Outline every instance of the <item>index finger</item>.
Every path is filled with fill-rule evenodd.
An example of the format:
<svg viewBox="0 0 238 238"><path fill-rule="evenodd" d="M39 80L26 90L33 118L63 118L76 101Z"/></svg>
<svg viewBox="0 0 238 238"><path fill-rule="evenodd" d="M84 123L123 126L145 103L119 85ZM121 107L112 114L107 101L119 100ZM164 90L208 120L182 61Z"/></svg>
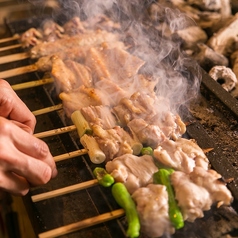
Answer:
<svg viewBox="0 0 238 238"><path fill-rule="evenodd" d="M0 116L13 120L17 121L28 126L34 131L36 120L34 116L25 104L17 95L11 87L9 83L4 80L0 79Z"/></svg>

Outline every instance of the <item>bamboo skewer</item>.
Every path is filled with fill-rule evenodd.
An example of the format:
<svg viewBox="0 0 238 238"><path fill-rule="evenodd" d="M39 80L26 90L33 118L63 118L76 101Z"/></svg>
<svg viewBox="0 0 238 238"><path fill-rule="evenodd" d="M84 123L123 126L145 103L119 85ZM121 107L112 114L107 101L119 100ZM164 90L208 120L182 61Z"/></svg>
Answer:
<svg viewBox="0 0 238 238"><path fill-rule="evenodd" d="M105 222L121 217L125 214L125 211L122 209L118 209L113 211L96 216L77 222L67 225L48 231L43 233L39 234L39 238L52 238L68 234L82 229L86 228Z"/></svg>
<svg viewBox="0 0 238 238"><path fill-rule="evenodd" d="M14 36L1 39L0 38L0 43L4 43L10 41L16 40L20 38L21 37L17 34L14 35Z"/></svg>
<svg viewBox="0 0 238 238"><path fill-rule="evenodd" d="M71 152L70 152L56 156L54 156L54 161L57 162L68 159L83 155L87 154L88 152L88 150L86 149L82 149L78 150L75 151Z"/></svg>
<svg viewBox="0 0 238 238"><path fill-rule="evenodd" d="M56 135L62 134L68 132L73 131L77 129L75 125L70 125L72 126L68 126L56 129L51 130L38 133L34 134L35 137L39 138L43 138Z"/></svg>
<svg viewBox="0 0 238 238"><path fill-rule="evenodd" d="M0 57L0 64L11 63L11 62L18 61L29 58L29 53L25 52L21 53L18 53L5 56Z"/></svg>
<svg viewBox="0 0 238 238"><path fill-rule="evenodd" d="M13 49L19 48L23 45L19 44L16 44L14 45L3 47L0 48L0 52L1 52Z"/></svg>
<svg viewBox="0 0 238 238"><path fill-rule="evenodd" d="M15 76L21 75L27 73L34 72L38 70L38 67L36 65L32 64L33 65L29 65L20 67L13 69L7 70L0 72L0 78L7 79L5 78L9 78Z"/></svg>
<svg viewBox="0 0 238 238"><path fill-rule="evenodd" d="M85 189L92 187L99 184L97 179L92 179L94 180L88 180L90 181L83 182L73 185L62 188L47 192L36 195L33 195L31 198L33 202L38 202L44 200L45 200L59 196L74 192Z"/></svg>
<svg viewBox="0 0 238 238"><path fill-rule="evenodd" d="M54 82L53 78L44 78L46 79L42 79L28 82L24 83L23 83L12 85L13 90L17 91L18 90L30 88L39 86L47 84Z"/></svg>
<svg viewBox="0 0 238 238"><path fill-rule="evenodd" d="M33 111L32 110L33 115L37 116L40 115L51 112L59 110L63 108L63 105L61 104L56 105L52 106L37 110Z"/></svg>

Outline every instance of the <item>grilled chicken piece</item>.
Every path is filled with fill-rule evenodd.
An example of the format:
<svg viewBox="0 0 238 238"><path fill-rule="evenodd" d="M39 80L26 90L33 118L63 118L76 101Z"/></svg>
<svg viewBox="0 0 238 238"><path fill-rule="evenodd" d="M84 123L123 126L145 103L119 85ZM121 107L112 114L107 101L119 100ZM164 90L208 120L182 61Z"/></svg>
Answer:
<svg viewBox="0 0 238 238"><path fill-rule="evenodd" d="M161 111L151 118L147 120L149 124L158 125L164 134L167 138L171 138L175 140L176 140L179 138L184 134L186 130L186 126L178 114L174 115L172 112L168 111Z"/></svg>
<svg viewBox="0 0 238 238"><path fill-rule="evenodd" d="M42 34L40 31L34 28L30 28L30 29L23 33L20 38L21 44L22 42L22 47L25 48L32 46L34 46L42 42L43 35Z"/></svg>
<svg viewBox="0 0 238 238"><path fill-rule="evenodd" d="M64 37L64 31L63 27L62 27L55 22L51 20L47 20L43 23L42 28L43 35L44 37L44 41L51 42L53 42Z"/></svg>
<svg viewBox="0 0 238 238"><path fill-rule="evenodd" d="M55 53L52 56L51 54L49 55L40 57L35 64L36 65L38 70L41 71L45 72L53 70L52 69L52 58L59 58L64 61L66 60L70 60L75 61L80 63L81 62L84 60L87 54L89 47L77 47L75 48L68 48L64 51L59 51Z"/></svg>
<svg viewBox="0 0 238 238"><path fill-rule="evenodd" d="M95 76L95 81L99 81L103 78L109 79L117 83L121 86L121 80L124 84L128 78L135 76L140 68L145 62L139 58L131 54L126 51L119 45L112 48L104 45L104 47L92 48L89 50L88 55L85 62L87 66L91 68L94 78Z"/></svg>
<svg viewBox="0 0 238 238"><path fill-rule="evenodd" d="M118 126L115 127L107 130L104 130L101 126L95 124L91 126L91 127L93 131L94 138L95 138L100 148L104 153L106 156L106 161L112 160L116 157L120 156L124 154L133 154L133 150L131 145L130 144L129 136L127 132L122 128Z"/></svg>
<svg viewBox="0 0 238 238"><path fill-rule="evenodd" d="M84 63L85 59L88 57L88 53L91 48L91 46L89 45L87 45L83 47L77 47L67 48L64 50L60 50L51 54L40 57L35 64L36 64L38 70L41 71L45 72L47 71L51 71L52 67L52 62L51 60L52 56L60 58L64 61L67 60L72 60L80 63ZM121 43L115 42L111 42L110 45L110 47L114 47L114 45L118 45L119 43L121 46ZM143 85L147 86L147 88L151 88L152 87L144 82L143 83ZM140 80L140 81L145 81L142 77ZM97 64L94 66L97 67Z"/></svg>
<svg viewBox="0 0 238 238"><path fill-rule="evenodd" d="M209 168L209 161L207 157L203 151L198 145L195 140L191 139L180 138L176 140L176 142L177 146L181 147L184 153L186 153L189 157L194 158L196 167L201 167L206 170Z"/></svg>
<svg viewBox="0 0 238 238"><path fill-rule="evenodd" d="M71 60L66 60L64 63L61 58L53 56L51 60L52 60L52 67L51 74L54 79L55 85L57 90L57 94L64 91L64 92L68 92L73 90L83 85L86 87L91 87L92 85L92 80L91 73L89 68L81 64Z"/></svg>
<svg viewBox="0 0 238 238"><path fill-rule="evenodd" d="M101 93L101 91L94 88L87 88L83 85L78 88L72 91L68 92L63 92L59 94L59 96L62 101L64 110L67 116L70 117L72 113L76 110L80 110L82 107L89 106L109 105L109 103L105 97L105 95Z"/></svg>
<svg viewBox="0 0 238 238"><path fill-rule="evenodd" d="M212 170L207 170L201 167L195 167L193 171L189 174L184 173L179 171L175 171L171 176L171 182L175 190L176 197L178 204L182 210L183 215L184 219L193 222L196 218L203 217L203 211L210 210L212 204L217 203L219 207L224 204L229 206L233 199L231 193L225 185L225 184L218 180L221 176L216 171Z"/></svg>
<svg viewBox="0 0 238 238"><path fill-rule="evenodd" d="M153 106L155 101L154 98L150 97L149 95L138 92L136 92L129 98L123 98L117 106L113 107L112 111L118 119L118 120L123 127L127 125L129 121L133 119L140 118L145 119L148 115L152 116L156 114L157 113L153 111Z"/></svg>
<svg viewBox="0 0 238 238"><path fill-rule="evenodd" d="M157 84L155 80L151 81L147 78L142 75L137 75L134 77L129 79L125 79L115 83L114 81L105 78L101 78L101 80L96 82L95 83L95 87L99 89L109 95L110 95L111 101L111 106L114 107L114 106L120 110L124 110L122 113L126 113L124 107L120 107L120 103L130 103L130 97L133 97L133 94L137 94L135 92L139 93L138 92L142 91L144 96L144 101L146 101L146 97L147 97L145 93L147 93L152 96L155 94L154 89L156 84ZM126 123L123 118L122 125L123 125L127 124Z"/></svg>
<svg viewBox="0 0 238 238"><path fill-rule="evenodd" d="M46 41L47 42L53 42L58 39L60 39L63 37L64 29L59 25L53 21L51 20L47 20L43 22L41 29L39 29L31 28L22 34L20 40L22 44L23 48L27 48L31 46L34 46Z"/></svg>
<svg viewBox="0 0 238 238"><path fill-rule="evenodd" d="M113 106L117 105L120 101L121 99L126 97L130 97L130 91L128 92L120 87L114 82L109 79L104 78L103 80L103 77L100 81L96 82L95 83L95 87L103 93L104 93L105 97L108 97L109 102L110 100L110 105Z"/></svg>
<svg viewBox="0 0 238 238"><path fill-rule="evenodd" d="M225 205L230 205L233 200L231 193L223 182L219 180L222 176L216 172L217 171L211 169L207 170L204 169L200 167L195 167L193 171L189 174L191 180L199 186L201 186L205 188L210 194L210 196L213 202L214 203L218 202L218 206Z"/></svg>
<svg viewBox="0 0 238 238"><path fill-rule="evenodd" d="M107 162L106 166L106 170L114 177L115 181L124 183L128 190L130 194L134 193L138 188L147 186L150 182L151 184L153 180L153 174L158 171L158 169L155 165L152 156L146 155L138 157L138 156L130 154L125 154L119 157L118 157L111 161Z"/></svg>
<svg viewBox="0 0 238 238"><path fill-rule="evenodd" d="M110 19L105 15L100 15L100 14L92 17L83 22L84 27L88 29L92 29L96 30L98 29L105 30L111 32L118 30L121 28L120 24Z"/></svg>
<svg viewBox="0 0 238 238"><path fill-rule="evenodd" d="M175 141L167 139L162 142L154 151L154 155L155 159L166 166L170 167L176 170L182 171L186 173L191 173L196 165L205 169L208 169L209 162L206 156L200 147L192 140L190 140L182 138L179 138Z"/></svg>
<svg viewBox="0 0 238 238"><path fill-rule="evenodd" d="M74 17L70 20L64 24L63 29L64 27L65 34L69 35L70 36L78 35L81 34L85 33L85 29L82 22L81 21L79 17L76 16Z"/></svg>
<svg viewBox="0 0 238 238"><path fill-rule="evenodd" d="M130 98L123 98L117 106L113 107L112 111L118 119L119 123L124 127L130 125L129 127L135 132L135 134L139 133L141 135L137 135L141 142L152 146L156 146L164 140L158 136L162 133L165 137L176 139L186 132L186 127L179 116L174 114L169 111L169 107L163 99L159 99L155 98L143 93L138 92L133 94ZM146 135L142 133L146 127ZM137 124L137 128L133 124L133 122ZM149 136L149 140L146 139L146 136ZM157 107L162 109L158 111ZM154 140L152 134L155 135Z"/></svg>
<svg viewBox="0 0 238 238"><path fill-rule="evenodd" d="M175 171L175 172L171 174L171 182L175 191L175 196L179 206L181 209L183 216L184 220L189 220L187 221L193 222L196 218L200 218L204 216L203 211L209 210L212 204L212 200L208 191L204 188L194 183L190 180L189 175L183 172L179 171Z"/></svg>
<svg viewBox="0 0 238 238"><path fill-rule="evenodd" d="M168 195L165 186L160 185L156 184L150 184L145 187L138 188L132 195L132 197L136 204L140 220L141 228L141 232L145 234L149 237L160 237L164 234L174 234L174 229L171 225L168 214Z"/></svg>
<svg viewBox="0 0 238 238"><path fill-rule="evenodd" d="M141 143L146 146L150 146L153 148L155 148L160 144L166 139L166 137L162 131L159 126L155 125L148 124L145 120L141 119L137 118L139 119L134 119L130 121L127 125L130 129L132 131L133 131Z"/></svg>
<svg viewBox="0 0 238 238"><path fill-rule="evenodd" d="M76 48L74 47L83 48L88 46L92 47L97 46L105 42L114 42L112 43L118 42L119 38L118 35L104 31L99 30L97 31L89 31L82 35L69 36L65 36L64 38L57 40L53 42L44 42L37 45L32 48L30 52L32 58L34 59L39 58L43 56L52 55L60 51L64 51L70 48Z"/></svg>
<svg viewBox="0 0 238 238"><path fill-rule="evenodd" d="M116 120L114 116L111 112L110 108L107 106L101 105L99 106L93 106L85 107L81 108L81 112L84 117L90 125L98 125L104 129L106 130L114 127L117 126Z"/></svg>

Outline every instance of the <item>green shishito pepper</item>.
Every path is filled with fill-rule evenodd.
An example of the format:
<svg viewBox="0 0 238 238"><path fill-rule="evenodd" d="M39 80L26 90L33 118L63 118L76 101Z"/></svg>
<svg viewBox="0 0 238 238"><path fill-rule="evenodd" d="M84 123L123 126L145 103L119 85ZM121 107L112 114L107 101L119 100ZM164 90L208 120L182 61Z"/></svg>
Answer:
<svg viewBox="0 0 238 238"><path fill-rule="evenodd" d="M135 203L131 197L131 196L127 190L127 189L123 183L117 182L112 187L112 192L113 196L116 201L125 211L128 224L128 228L126 233L128 237L133 238L138 237L139 235L140 227L140 223L138 214Z"/></svg>
<svg viewBox="0 0 238 238"><path fill-rule="evenodd" d="M172 169L168 169L160 168L158 172L154 173L153 178L154 183L156 184L160 184L165 185L168 193L169 214L170 220L173 225L176 228L174 229L179 229L183 227L184 226L184 222L182 214L179 208L175 199L173 188L170 182L170 175L175 171Z"/></svg>
<svg viewBox="0 0 238 238"><path fill-rule="evenodd" d="M114 177L107 173L107 172L104 168L98 167L96 167L93 171L94 176L97 178L99 184L105 187L110 187L114 182Z"/></svg>
<svg viewBox="0 0 238 238"><path fill-rule="evenodd" d="M144 155L149 155L153 156L153 149L150 147L143 147L141 150L141 154Z"/></svg>

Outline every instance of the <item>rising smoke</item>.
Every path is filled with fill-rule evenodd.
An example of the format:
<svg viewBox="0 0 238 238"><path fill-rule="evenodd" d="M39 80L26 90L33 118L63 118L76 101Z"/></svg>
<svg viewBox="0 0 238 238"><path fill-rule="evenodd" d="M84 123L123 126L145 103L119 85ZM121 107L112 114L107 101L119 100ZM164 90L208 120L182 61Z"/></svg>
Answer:
<svg viewBox="0 0 238 238"><path fill-rule="evenodd" d="M182 42L176 38L176 31L187 27L195 23L179 11L171 7L163 1L163 4L149 0L145 1L139 0L79 0L75 1L67 0L50 1L36 0L29 0L32 4L44 7L51 2L55 2L59 7L52 14L54 18L62 18L64 22L74 16L78 16L83 20L100 15L104 14L108 16L114 21L119 22L121 26L121 30L122 39L126 42L130 44L129 52L143 59L146 63L141 70L144 74L151 76L151 78L158 79L158 84L156 88L157 97L162 97L170 102L170 109L174 112L178 112L181 106L187 104L198 95L201 78L200 69L197 64L183 53L181 46ZM156 13L152 16L151 4L156 4Z"/></svg>

